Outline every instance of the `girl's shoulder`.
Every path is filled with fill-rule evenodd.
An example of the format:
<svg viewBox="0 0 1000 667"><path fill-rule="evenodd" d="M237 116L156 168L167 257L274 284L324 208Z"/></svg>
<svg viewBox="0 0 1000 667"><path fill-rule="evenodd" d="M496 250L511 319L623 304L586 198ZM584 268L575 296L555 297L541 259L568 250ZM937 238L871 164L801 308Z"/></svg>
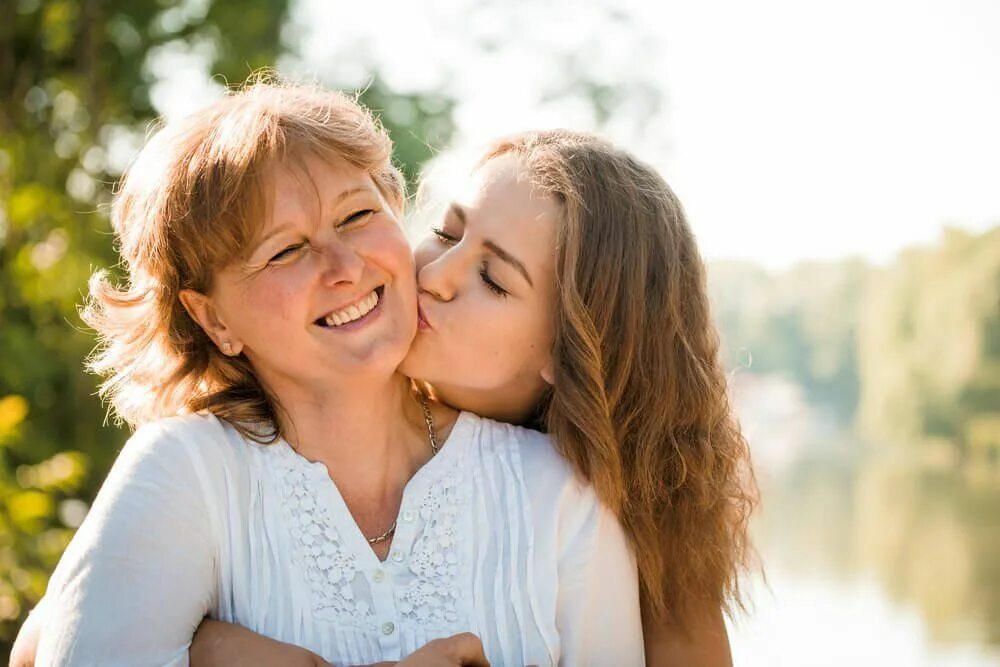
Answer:
<svg viewBox="0 0 1000 667"><path fill-rule="evenodd" d="M531 460L547 467L561 467L563 460L556 451L550 438L547 434L525 427L497 421L468 412L461 412L452 433L451 438L469 440L486 453L492 455L516 455Z"/></svg>
<svg viewBox="0 0 1000 667"><path fill-rule="evenodd" d="M592 495L590 486L574 469L567 459L559 452L550 435L529 428L496 421L463 412L455 429L465 421L469 428L479 455L487 461L502 465L505 470L520 481L532 497L539 501L542 497L555 499L568 494L579 499Z"/></svg>

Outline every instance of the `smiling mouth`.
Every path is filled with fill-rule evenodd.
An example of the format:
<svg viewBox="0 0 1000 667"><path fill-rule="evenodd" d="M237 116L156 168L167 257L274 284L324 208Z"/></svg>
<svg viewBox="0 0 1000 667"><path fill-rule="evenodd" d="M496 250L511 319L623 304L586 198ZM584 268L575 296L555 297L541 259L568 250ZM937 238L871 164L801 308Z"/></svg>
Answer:
<svg viewBox="0 0 1000 667"><path fill-rule="evenodd" d="M384 291L384 285L376 288L361 300L345 308L328 314L314 321L315 324L324 328L337 328L357 322L363 319L376 309L381 302Z"/></svg>

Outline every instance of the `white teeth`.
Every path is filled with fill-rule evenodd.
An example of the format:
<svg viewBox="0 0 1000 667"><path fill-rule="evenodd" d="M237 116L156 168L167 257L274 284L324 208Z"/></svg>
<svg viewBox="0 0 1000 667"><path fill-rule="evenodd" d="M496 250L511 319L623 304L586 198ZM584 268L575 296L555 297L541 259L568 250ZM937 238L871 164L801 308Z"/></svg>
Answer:
<svg viewBox="0 0 1000 667"><path fill-rule="evenodd" d="M373 290L363 301L331 314L325 318L325 323L329 326L339 326L359 319L370 312L378 303L378 294Z"/></svg>

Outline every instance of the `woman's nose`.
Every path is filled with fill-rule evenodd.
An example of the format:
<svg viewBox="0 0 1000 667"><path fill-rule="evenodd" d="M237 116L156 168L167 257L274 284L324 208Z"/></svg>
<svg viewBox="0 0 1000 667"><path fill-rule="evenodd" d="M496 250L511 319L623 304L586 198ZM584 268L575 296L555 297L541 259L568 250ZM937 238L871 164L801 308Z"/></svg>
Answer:
<svg viewBox="0 0 1000 667"><path fill-rule="evenodd" d="M332 286L342 283L347 284L359 283L364 272L365 260L349 246L338 239L335 239L321 246L320 250L322 266L322 272L321 279L324 284Z"/></svg>

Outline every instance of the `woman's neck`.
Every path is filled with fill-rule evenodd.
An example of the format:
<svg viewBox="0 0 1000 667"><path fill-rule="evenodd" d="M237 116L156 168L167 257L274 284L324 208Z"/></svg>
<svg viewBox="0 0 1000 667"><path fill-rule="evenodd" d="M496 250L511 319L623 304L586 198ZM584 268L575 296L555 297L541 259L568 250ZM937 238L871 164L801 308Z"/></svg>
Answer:
<svg viewBox="0 0 1000 667"><path fill-rule="evenodd" d="M354 497L363 502L375 502L397 496L410 478L431 456L426 425L419 402L412 394L409 380L399 373L381 381L359 378L343 388L327 387L320 391L294 390L282 392L280 427L285 438L304 458L324 463L345 498Z"/></svg>

